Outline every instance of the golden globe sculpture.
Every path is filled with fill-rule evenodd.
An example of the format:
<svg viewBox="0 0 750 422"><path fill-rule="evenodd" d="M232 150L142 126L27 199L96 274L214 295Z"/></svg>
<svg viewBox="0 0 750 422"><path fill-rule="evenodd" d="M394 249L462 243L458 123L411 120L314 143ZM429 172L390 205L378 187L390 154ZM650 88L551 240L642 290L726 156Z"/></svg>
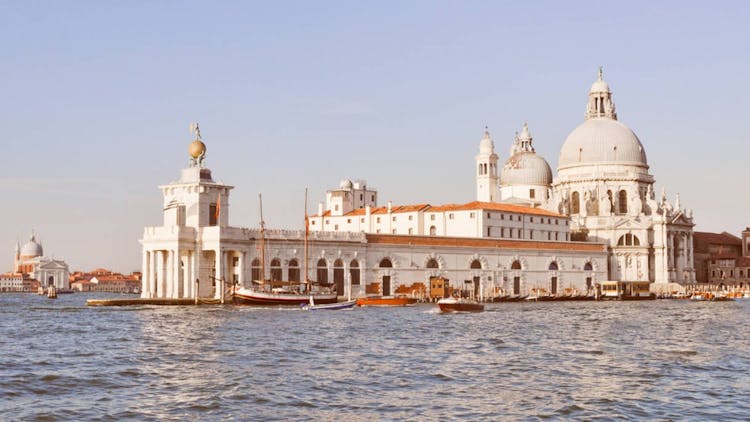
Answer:
<svg viewBox="0 0 750 422"><path fill-rule="evenodd" d="M206 151L206 146L201 140L197 139L189 144L188 151L191 158L196 159L200 157L205 155Z"/></svg>

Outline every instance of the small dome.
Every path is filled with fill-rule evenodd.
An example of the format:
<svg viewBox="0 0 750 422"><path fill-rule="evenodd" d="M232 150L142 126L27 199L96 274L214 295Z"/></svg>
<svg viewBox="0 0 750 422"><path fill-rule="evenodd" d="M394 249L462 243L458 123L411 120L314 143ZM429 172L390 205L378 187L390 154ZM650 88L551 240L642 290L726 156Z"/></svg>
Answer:
<svg viewBox="0 0 750 422"><path fill-rule="evenodd" d="M344 180L340 181L340 188L345 189L352 189L353 184L351 180L345 179L347 180Z"/></svg>
<svg viewBox="0 0 750 422"><path fill-rule="evenodd" d="M22 247L20 252L20 256L27 257L38 257L43 256L43 251L42 247L40 243L36 242L34 234L32 235L29 241Z"/></svg>
<svg viewBox="0 0 750 422"><path fill-rule="evenodd" d="M603 80L599 79L593 83L589 92L591 93L610 92L610 89L607 83Z"/></svg>
<svg viewBox="0 0 750 422"><path fill-rule="evenodd" d="M188 151L190 156L194 159L196 159L202 155L204 155L206 151L206 146L201 140L195 139L189 146Z"/></svg>
<svg viewBox="0 0 750 422"><path fill-rule="evenodd" d="M547 186L551 185L553 179L551 169L546 160L534 152L526 151L521 151L511 156L505 163L502 169L500 179L500 186L507 186L532 185L541 186Z"/></svg>
<svg viewBox="0 0 750 422"><path fill-rule="evenodd" d="M571 132L562 146L558 163L558 171L570 167L599 164L610 164L631 165L641 167L648 167L645 151L639 139L628 127L616 120L608 118L593 118L587 120Z"/></svg>

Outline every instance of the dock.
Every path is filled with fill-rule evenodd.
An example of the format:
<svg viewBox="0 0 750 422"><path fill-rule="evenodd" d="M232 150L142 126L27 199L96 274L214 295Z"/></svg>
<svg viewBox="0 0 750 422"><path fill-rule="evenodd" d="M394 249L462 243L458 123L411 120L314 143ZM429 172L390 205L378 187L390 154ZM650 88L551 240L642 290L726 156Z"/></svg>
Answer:
<svg viewBox="0 0 750 422"><path fill-rule="evenodd" d="M197 300L190 298L131 298L129 299L90 299L86 301L86 306L138 306L147 305L170 306L204 305L216 305L221 304L221 299L203 298Z"/></svg>

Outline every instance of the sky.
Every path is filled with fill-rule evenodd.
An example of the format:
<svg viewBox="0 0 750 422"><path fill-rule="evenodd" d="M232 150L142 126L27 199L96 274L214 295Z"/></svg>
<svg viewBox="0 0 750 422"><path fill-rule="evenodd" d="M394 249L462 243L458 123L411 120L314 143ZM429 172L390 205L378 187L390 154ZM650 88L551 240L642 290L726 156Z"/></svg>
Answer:
<svg viewBox="0 0 750 422"><path fill-rule="evenodd" d="M555 170L560 149L567 135L583 121L588 91L600 65L612 90L620 121L632 128L645 147L658 194L665 187L671 201L678 192L684 207L693 209L697 230L739 234L749 223L750 195L743 189L750 134L746 120L750 107L749 2L372 1L281 1L267 2L113 1L3 2L0 18L2 100L0 104L1 192L0 271L11 270L15 241L25 242L33 230L43 243L45 255L65 259L73 271L103 267L126 273L140 269L143 227L161 225L162 196L157 186L176 180L188 163L189 123L198 121L207 147L206 165L217 180L235 186L228 206L232 226L258 226L258 193L263 193L264 219L271 228L302 228L304 188L310 188L310 211L343 179L363 179L378 190L380 203L457 203L475 200L474 160L485 125L489 128L503 163L515 134L528 121L536 150Z"/></svg>

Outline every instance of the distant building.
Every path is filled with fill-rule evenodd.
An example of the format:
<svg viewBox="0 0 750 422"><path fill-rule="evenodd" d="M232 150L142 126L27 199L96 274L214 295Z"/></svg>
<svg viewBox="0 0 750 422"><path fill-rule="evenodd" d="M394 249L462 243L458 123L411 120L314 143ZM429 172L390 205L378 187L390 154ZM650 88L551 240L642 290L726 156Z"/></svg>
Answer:
<svg viewBox="0 0 750 422"><path fill-rule="evenodd" d="M87 273L83 272L76 272L70 276L70 283L72 289L83 292L102 292L125 293L140 293L141 280L141 276L140 272L135 272L129 275L125 275L101 268L99 268Z"/></svg>
<svg viewBox="0 0 750 422"><path fill-rule="evenodd" d="M60 290L67 290L70 288L69 281L69 274L68 265L62 260L44 256L41 242L37 241L35 234L32 233L28 242L21 247L17 242L15 249L13 273L8 273L14 276L20 276L22 280L37 280L38 284L45 287L50 286L54 286ZM25 283L24 290L31 289L33 283Z"/></svg>
<svg viewBox="0 0 750 422"><path fill-rule="evenodd" d="M716 286L745 288L750 286L750 236L750 228L746 228L742 233L741 238L726 232L719 233L695 232L696 279L698 283L705 283Z"/></svg>

